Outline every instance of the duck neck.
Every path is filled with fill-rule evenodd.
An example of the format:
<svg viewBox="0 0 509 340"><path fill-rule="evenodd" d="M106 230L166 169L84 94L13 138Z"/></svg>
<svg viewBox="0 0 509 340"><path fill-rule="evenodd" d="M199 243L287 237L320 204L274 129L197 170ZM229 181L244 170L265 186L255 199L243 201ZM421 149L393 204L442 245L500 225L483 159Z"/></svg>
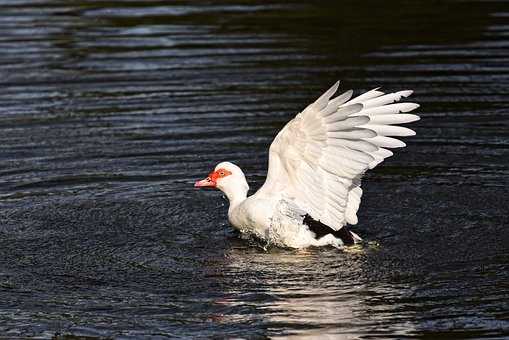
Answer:
<svg viewBox="0 0 509 340"><path fill-rule="evenodd" d="M227 197L229 201L230 205L229 210L230 210L237 206L244 201L247 197L247 193L249 189L249 188L246 182L245 185L237 186L232 188L228 188L225 190L223 190L223 192Z"/></svg>

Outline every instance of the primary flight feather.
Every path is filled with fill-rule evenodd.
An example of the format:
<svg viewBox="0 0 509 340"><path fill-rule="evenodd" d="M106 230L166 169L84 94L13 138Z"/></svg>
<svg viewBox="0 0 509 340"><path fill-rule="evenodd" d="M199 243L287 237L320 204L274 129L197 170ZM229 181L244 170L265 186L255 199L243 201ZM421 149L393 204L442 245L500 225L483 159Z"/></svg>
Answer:
<svg viewBox="0 0 509 340"><path fill-rule="evenodd" d="M357 214L362 194L361 179L364 172L380 164L384 159L394 154L388 149L406 146L397 138L416 134L413 130L397 125L419 120L419 116L407 113L419 107L416 103L397 103L413 93L409 90L385 94L376 88L352 99L354 92L350 90L332 99L339 86L338 82L284 126L275 138L269 149L269 166L265 184L253 195L247 198L248 186L242 170L231 162L219 163L208 177L195 183L195 187L215 187L224 192L230 202L228 217L231 225L242 232L253 235L275 245L296 248L329 245L337 247L353 244L361 239L347 228L347 224L358 224Z"/></svg>

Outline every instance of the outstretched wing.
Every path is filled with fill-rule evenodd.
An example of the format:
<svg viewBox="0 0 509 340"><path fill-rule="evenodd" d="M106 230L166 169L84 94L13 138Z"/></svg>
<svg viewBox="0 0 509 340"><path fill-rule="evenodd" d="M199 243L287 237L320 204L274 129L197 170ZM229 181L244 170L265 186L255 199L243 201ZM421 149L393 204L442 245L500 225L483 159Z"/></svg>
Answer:
<svg viewBox="0 0 509 340"><path fill-rule="evenodd" d="M401 98L410 96L413 91L403 91L387 94L374 89L353 99L351 90L331 99L338 88L338 82L288 123L279 133L271 145L269 153L269 168L266 181L256 195L283 195L292 199L314 219L318 220L336 230L348 223L357 224L357 213L362 193L360 186L361 178L365 171L374 167L393 154L388 148L405 147L404 142L392 137L398 137L415 135L414 131L396 124L409 123L420 119L417 115L407 113L420 106L414 103L397 103Z"/></svg>

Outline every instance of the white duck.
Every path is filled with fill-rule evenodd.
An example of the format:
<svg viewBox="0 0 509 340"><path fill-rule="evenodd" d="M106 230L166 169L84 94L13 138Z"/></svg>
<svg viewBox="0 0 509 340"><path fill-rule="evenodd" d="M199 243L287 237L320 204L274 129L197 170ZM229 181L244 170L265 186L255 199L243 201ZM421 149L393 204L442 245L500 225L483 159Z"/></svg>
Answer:
<svg viewBox="0 0 509 340"><path fill-rule="evenodd" d="M228 219L232 226L244 233L248 233L275 245L296 248L329 245L335 246L350 245L361 240L358 236L347 230L346 224L356 224L358 220L356 215L362 194L361 178L366 170L371 169L393 154L388 148L405 147L403 142L390 136L398 137L415 135L414 130L394 125L420 120L417 115L407 113L419 107L416 103L393 103L412 94L410 90L387 94L374 89L351 100L352 89L332 99L339 86L338 82L288 123L277 135L269 148L269 168L265 183L254 195L247 197L249 187L243 172L238 166L229 162L222 162L204 179L195 183L195 187L214 187L222 191L229 201Z"/></svg>

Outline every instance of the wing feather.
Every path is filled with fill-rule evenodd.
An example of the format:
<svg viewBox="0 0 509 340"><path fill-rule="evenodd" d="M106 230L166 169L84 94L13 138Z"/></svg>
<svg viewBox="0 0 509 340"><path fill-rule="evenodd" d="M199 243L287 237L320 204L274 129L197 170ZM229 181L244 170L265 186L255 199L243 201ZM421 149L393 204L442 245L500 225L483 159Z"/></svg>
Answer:
<svg viewBox="0 0 509 340"><path fill-rule="evenodd" d="M384 95L384 93L380 91L377 90L380 88L376 88L374 89L369 91L349 101L349 104L359 103L364 102L370 99L378 97Z"/></svg>
<svg viewBox="0 0 509 340"><path fill-rule="evenodd" d="M343 131L349 129L368 123L370 120L368 116L357 116L355 117L349 117L343 120L334 122L327 125L327 131L333 132L336 131Z"/></svg>
<svg viewBox="0 0 509 340"><path fill-rule="evenodd" d="M412 130L404 127L398 126L387 125L377 124L370 124L367 126L370 130L375 131L380 137L380 135L385 136L412 136L416 133Z"/></svg>
<svg viewBox="0 0 509 340"><path fill-rule="evenodd" d="M342 139L336 138L330 138L328 141L328 145L333 146L339 146L349 148L351 149L365 152L370 153L374 152L378 150L378 146L374 144L367 141L361 139L357 140Z"/></svg>
<svg viewBox="0 0 509 340"><path fill-rule="evenodd" d="M359 112L363 109L363 105L361 104L354 104L346 106L337 109L337 110L334 114L330 115L325 115L321 114L325 119L326 124L327 123L331 123L333 122L342 120L354 114Z"/></svg>
<svg viewBox="0 0 509 340"><path fill-rule="evenodd" d="M419 116L412 114L406 114L400 113L402 114L386 114L382 115L370 116L370 123L373 124L380 124L384 125L385 124L389 125L398 124L408 123L420 120Z"/></svg>
<svg viewBox="0 0 509 340"><path fill-rule="evenodd" d="M414 103L395 103L413 93L409 90L385 94L377 88L351 99L353 92L350 90L332 99L339 86L337 82L287 124L279 133L271 145L269 155L269 169L266 182L255 195L280 195L291 198L314 219L326 224L337 231L347 223L354 224L358 223L357 212L362 196L361 179L365 171L374 167L393 154L388 148L404 147L405 143L394 137L410 136L416 133L412 130L398 125L419 120L419 115L407 114L420 106Z"/></svg>
<svg viewBox="0 0 509 340"><path fill-rule="evenodd" d="M358 140L364 138L372 138L377 136L376 132L375 131L364 128L356 128L348 130L342 131L327 132L327 140L336 138L337 139L343 139Z"/></svg>

